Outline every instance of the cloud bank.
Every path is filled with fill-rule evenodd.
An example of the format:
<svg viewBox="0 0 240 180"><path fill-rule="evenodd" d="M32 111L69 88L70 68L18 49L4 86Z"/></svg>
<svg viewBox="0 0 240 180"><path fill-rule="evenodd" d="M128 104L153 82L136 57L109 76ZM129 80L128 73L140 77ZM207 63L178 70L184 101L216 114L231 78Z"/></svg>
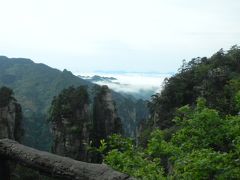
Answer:
<svg viewBox="0 0 240 180"><path fill-rule="evenodd" d="M110 82L108 81L95 81L94 83L98 84L99 85L106 85L117 92L119 92L139 96L137 97L142 97L145 99L149 99L151 95L155 93L160 92L162 84L165 78L169 77L173 74L169 73L153 73L133 72L101 72L97 71L99 72L87 73L83 73L80 75L85 76L91 76L97 75L103 77L113 77L117 79Z"/></svg>

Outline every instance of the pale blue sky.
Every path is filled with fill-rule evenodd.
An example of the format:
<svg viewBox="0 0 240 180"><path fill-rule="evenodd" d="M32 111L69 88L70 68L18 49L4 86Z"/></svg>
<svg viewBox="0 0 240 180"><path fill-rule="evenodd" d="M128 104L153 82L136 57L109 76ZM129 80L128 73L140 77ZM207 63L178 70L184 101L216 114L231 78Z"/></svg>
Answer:
<svg viewBox="0 0 240 180"><path fill-rule="evenodd" d="M62 69L66 68L76 73L85 72L90 72L98 70L150 71L167 72L177 71L183 59L189 60L193 57L202 56L209 56L221 48L227 49L234 44L240 44L240 0L234 0L118 0L9 0L0 0L0 54L12 57L23 57L30 58L36 62L41 62L56 68Z"/></svg>

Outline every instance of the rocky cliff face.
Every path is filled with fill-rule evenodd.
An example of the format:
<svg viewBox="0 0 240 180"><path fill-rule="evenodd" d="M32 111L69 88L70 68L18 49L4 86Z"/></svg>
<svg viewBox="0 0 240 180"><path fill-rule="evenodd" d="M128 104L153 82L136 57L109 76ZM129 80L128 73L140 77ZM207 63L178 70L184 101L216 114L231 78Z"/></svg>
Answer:
<svg viewBox="0 0 240 180"><path fill-rule="evenodd" d="M8 105L4 107L0 107L0 138L7 138L15 140L20 141L22 135L21 118L22 120L21 110L21 106L14 101L11 101Z"/></svg>
<svg viewBox="0 0 240 180"><path fill-rule="evenodd" d="M0 89L0 138L7 138L15 140L20 141L23 134L22 123L21 125L22 119L22 112L21 107L12 96L12 90L9 89L5 87L1 88Z"/></svg>
<svg viewBox="0 0 240 180"><path fill-rule="evenodd" d="M19 142L20 142L23 135L23 131L21 121L22 123L22 112L21 107L12 96L13 94L12 90L6 87L2 87L1 89L0 87L0 139L6 138L15 140ZM9 162L1 158L0 159L0 179L6 179L6 180L10 179L10 172L14 170L15 167L13 163L9 163Z"/></svg>
<svg viewBox="0 0 240 180"><path fill-rule="evenodd" d="M92 146L98 147L101 140L114 133L121 133L121 120L118 116L112 96L111 92L106 85L102 87L98 87L96 91L96 95L93 99L93 103L89 103L89 98L88 94L87 89L83 87L75 88L71 87L67 89L63 90L63 92L59 94L59 96L54 98L51 109L51 116L53 140L52 152L63 156L67 156L73 158L77 160L86 161L90 161L99 162L99 160L95 161L95 155L91 154L92 155L88 154L87 147L92 141Z"/></svg>
<svg viewBox="0 0 240 180"><path fill-rule="evenodd" d="M124 134L124 135L129 137L136 138L139 125L148 118L149 114L147 106L147 101L141 100L132 100L130 99L126 100L119 98L118 99L115 95L114 99L116 103L116 107L118 111L118 112L120 119L121 117Z"/></svg>
<svg viewBox="0 0 240 180"><path fill-rule="evenodd" d="M122 127L121 120L118 115L114 100L113 99L112 94L110 90L107 86L103 86L99 88L95 98L94 97L93 112L93 132L94 136L95 146L99 146L99 143L101 139L105 139L110 135L116 133L122 133Z"/></svg>
<svg viewBox="0 0 240 180"><path fill-rule="evenodd" d="M81 110L79 109L73 113L71 118L69 117L62 117L62 121L61 122L53 123L52 127L52 131L54 140L53 141L52 152L56 153L56 154L70 157L78 160L87 161L86 143L87 145L89 141L89 116L88 104L85 104L83 109Z"/></svg>
<svg viewBox="0 0 240 180"><path fill-rule="evenodd" d="M89 111L88 98L87 90L82 87L76 89L72 87L62 92L54 101L52 108L52 127L53 141L52 152L63 156L67 156L73 158L77 160L88 161L86 146L89 142L90 132L90 124L91 124L89 115L90 115Z"/></svg>

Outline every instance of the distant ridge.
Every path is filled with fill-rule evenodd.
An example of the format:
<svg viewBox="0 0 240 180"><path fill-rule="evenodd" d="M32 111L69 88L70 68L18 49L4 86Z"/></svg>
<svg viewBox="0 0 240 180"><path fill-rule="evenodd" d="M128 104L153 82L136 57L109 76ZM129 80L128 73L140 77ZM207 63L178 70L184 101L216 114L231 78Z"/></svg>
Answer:
<svg viewBox="0 0 240 180"><path fill-rule="evenodd" d="M25 133L24 142L27 145L43 150L49 150L51 142L51 135L49 131L49 126L47 122L48 109L54 96L58 95L62 90L70 86L75 86L75 87L83 85L89 87L90 95L94 96L92 88L97 85L76 76L66 69L62 71L50 67L44 64L34 63L32 60L23 58L9 58L5 56L0 56L0 86L6 86L13 89L17 100L22 105L23 109ZM128 97L112 91L114 100L120 117L121 117L125 131L130 136L134 136L136 132L135 131L140 121L148 116L148 112L145 101L138 101L133 98Z"/></svg>

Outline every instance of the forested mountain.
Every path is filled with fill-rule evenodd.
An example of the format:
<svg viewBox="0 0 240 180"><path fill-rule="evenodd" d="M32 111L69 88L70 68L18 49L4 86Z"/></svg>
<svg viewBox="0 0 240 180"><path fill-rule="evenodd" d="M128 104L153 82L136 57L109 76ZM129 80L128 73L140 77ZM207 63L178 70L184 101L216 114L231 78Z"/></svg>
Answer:
<svg viewBox="0 0 240 180"><path fill-rule="evenodd" d="M152 120L156 127L160 127L162 129L172 127L173 123L172 120L175 114L177 108L187 104L194 105L198 97L202 97L206 99L210 108L217 109L223 115L229 114L234 115L238 113L239 111L235 104L234 98L236 93L240 88L240 48L237 46L233 46L229 51L225 52L222 49L209 58L195 58L188 62L184 61L182 66L175 75L170 78L166 79L163 85L163 89L160 94L153 95L152 100L149 104Z"/></svg>
<svg viewBox="0 0 240 180"><path fill-rule="evenodd" d="M22 106L23 110L24 120L25 135L23 140L25 144L41 149L47 149L50 144L50 135L49 128L47 122L47 112L53 97L59 93L63 88L73 85L91 85L91 84L74 76L71 72L65 70L62 72L58 70L49 67L43 64L36 64L32 61L28 59L18 58L9 59L9 58L2 56L0 58L0 86L6 86L12 88L15 94L15 97Z"/></svg>
<svg viewBox="0 0 240 180"><path fill-rule="evenodd" d="M239 114L240 110L240 47L234 46L228 51L219 51L209 58L198 58L192 59L189 63L184 62L178 73L165 81L162 92L153 96L152 100L149 104L151 116L147 124L142 126L142 133L139 137L140 143L137 147L131 139L122 138L116 135L107 139L105 144L101 148L105 157L104 159L105 163L120 171L124 172L140 179L197 179L201 180L208 179L239 179L240 175L240 165L239 161L240 149L240 118Z"/></svg>
<svg viewBox="0 0 240 180"><path fill-rule="evenodd" d="M51 135L49 131L49 126L47 122L47 114L54 96L58 95L64 88L68 88L69 86L73 86L77 87L83 85L88 86L88 90L90 95L90 104L93 100L94 87L95 85L76 76L75 76L70 72L66 70L62 72L43 64L38 64L28 59L18 58L8 58L4 56L0 56L0 86L6 86L12 88L18 101L22 106L23 110L25 134L24 139L24 143L39 149L49 150L51 139ZM133 136L135 135L135 130L141 120L146 118L148 116L148 112L145 101L135 101L131 99L123 97L122 95L112 91L114 101L116 102L116 106L123 124L123 128L126 134Z"/></svg>
<svg viewBox="0 0 240 180"><path fill-rule="evenodd" d="M106 86L98 86L85 81L65 70L61 72L40 64L36 64L29 60L1 58L0 85L11 86L16 92L16 97L23 106L24 126L26 130L25 143L43 149L49 147L50 140L46 118L51 122L54 137L53 152L62 155L82 160L89 161L89 157L86 153L93 153L94 159L98 162L102 161L117 170L140 179L239 179L240 165L239 161L240 145L240 47L234 46L228 51L220 50L209 58L193 58L188 64L184 61L182 66L175 75L165 80L161 93L152 96L152 100L148 104L151 116L146 122L140 120L147 117L146 102L140 100L128 99L111 90ZM127 135L135 135L135 130L141 123L141 131L138 135L138 144L132 139L121 137L121 123ZM11 95L12 91L7 88L3 92L14 101ZM3 93L0 97L3 104L9 100ZM49 71L55 75L46 75ZM37 138L36 142L29 138ZM27 173L20 169L20 173ZM37 142L39 146L33 144Z"/></svg>

